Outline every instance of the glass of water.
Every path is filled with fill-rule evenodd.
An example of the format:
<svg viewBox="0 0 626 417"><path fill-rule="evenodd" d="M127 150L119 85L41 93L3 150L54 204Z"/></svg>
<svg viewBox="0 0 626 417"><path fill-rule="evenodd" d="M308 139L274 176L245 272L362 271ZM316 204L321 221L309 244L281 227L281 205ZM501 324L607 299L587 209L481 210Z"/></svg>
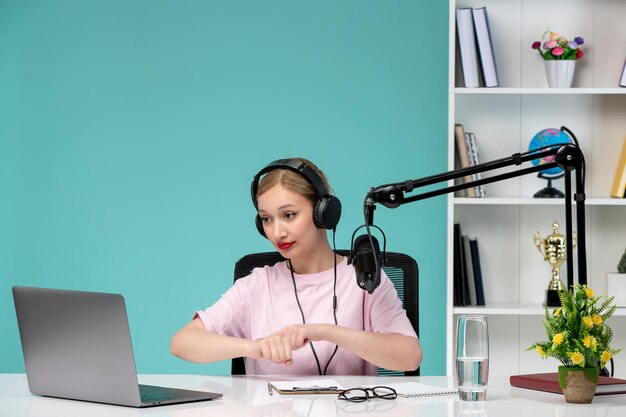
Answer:
<svg viewBox="0 0 626 417"><path fill-rule="evenodd" d="M487 317L479 315L460 315L457 321L456 344L456 372L458 385L459 389L460 399L466 401L478 401L485 400L488 379L489 363L489 349Z"/></svg>

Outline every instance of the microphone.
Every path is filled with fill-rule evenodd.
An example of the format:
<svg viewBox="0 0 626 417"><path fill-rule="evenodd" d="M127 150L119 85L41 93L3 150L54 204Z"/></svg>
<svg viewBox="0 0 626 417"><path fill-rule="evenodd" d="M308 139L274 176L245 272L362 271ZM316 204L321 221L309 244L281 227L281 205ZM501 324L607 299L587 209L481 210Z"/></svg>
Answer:
<svg viewBox="0 0 626 417"><path fill-rule="evenodd" d="M370 242L370 236L365 234L356 238L353 245L354 249L352 259L356 273L357 283L361 289L366 290L370 295L379 286L380 282L382 262L378 240L372 235L373 248Z"/></svg>

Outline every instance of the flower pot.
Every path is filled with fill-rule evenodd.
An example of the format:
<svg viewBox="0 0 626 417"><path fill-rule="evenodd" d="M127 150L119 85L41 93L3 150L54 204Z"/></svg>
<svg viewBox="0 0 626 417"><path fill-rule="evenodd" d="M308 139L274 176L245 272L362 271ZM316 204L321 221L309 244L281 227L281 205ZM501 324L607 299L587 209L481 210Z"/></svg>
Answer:
<svg viewBox="0 0 626 417"><path fill-rule="evenodd" d="M558 370L559 382L566 400L569 403L587 404L592 402L597 384L599 367L593 367L583 368L577 367L559 366Z"/></svg>
<svg viewBox="0 0 626 417"><path fill-rule="evenodd" d="M547 60L544 61L548 85L551 88L570 88L572 84L575 68L576 60Z"/></svg>

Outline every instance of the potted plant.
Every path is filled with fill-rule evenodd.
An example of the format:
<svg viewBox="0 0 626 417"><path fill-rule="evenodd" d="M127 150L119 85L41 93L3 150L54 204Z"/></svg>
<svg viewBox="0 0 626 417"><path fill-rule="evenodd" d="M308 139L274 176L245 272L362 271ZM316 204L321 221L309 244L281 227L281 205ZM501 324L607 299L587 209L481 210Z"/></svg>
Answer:
<svg viewBox="0 0 626 417"><path fill-rule="evenodd" d="M612 330L606 323L617 307L612 305L613 297L596 297L592 289L584 285L577 284L569 290L559 292L561 306L550 312L546 306L544 325L548 340L535 343L526 350L535 349L542 358L553 357L560 361L562 365L558 367L559 382L567 402L580 403L590 403L594 396L598 378L598 372L621 349L613 349L610 345L613 334Z"/></svg>
<svg viewBox="0 0 626 417"><path fill-rule="evenodd" d="M564 88L569 88L572 84L576 60L582 58L583 53L580 47L584 44L584 39L579 36L573 40L569 40L555 32L547 30L542 36L540 41L533 42L532 48L538 51L539 55L543 58L549 87Z"/></svg>

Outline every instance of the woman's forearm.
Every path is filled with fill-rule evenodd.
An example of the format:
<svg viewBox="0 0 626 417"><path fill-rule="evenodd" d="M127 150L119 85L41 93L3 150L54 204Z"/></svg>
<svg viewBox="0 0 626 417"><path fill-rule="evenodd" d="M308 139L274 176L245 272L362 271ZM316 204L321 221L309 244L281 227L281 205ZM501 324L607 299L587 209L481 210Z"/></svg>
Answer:
<svg viewBox="0 0 626 417"><path fill-rule="evenodd" d="M176 356L189 361L197 363L207 363L230 359L237 357L257 357L260 355L258 345L253 341L240 338L225 336L209 332L205 328L199 319L195 319L175 334L171 340L170 349L171 353Z"/></svg>
<svg viewBox="0 0 626 417"><path fill-rule="evenodd" d="M422 352L420 344L416 338L394 333L385 334L352 329L340 326L325 324L312 324L310 338L314 340L325 340L341 347L377 366L391 370L404 371L411 371L418 368L422 359Z"/></svg>

